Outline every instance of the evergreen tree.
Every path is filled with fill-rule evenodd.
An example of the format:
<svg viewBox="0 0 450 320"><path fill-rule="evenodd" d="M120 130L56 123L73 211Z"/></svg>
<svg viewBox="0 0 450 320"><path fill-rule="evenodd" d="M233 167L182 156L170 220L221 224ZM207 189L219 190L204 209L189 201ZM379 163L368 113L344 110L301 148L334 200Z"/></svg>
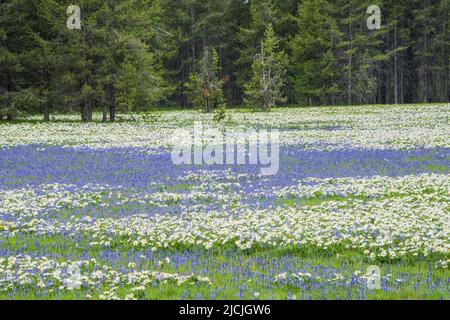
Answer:
<svg viewBox="0 0 450 320"><path fill-rule="evenodd" d="M54 0L35 1L14 0L0 4L0 70L0 114L6 114L9 119L21 114L43 112L45 120L49 120L51 92L56 59L54 50L56 37L53 16L58 5Z"/></svg>
<svg viewBox="0 0 450 320"><path fill-rule="evenodd" d="M153 2L146 0L128 2L112 1L107 4L102 1L86 1L83 11L83 26L81 31L65 31L68 45L64 50L67 68L64 73L63 92L72 92L67 97L68 103L79 108L81 112L82 121L92 121L92 113L95 105L103 105L103 120L107 119L108 111L105 106L109 107L110 120L114 122L116 110L128 112L147 108L153 103L162 99L167 92L166 87L162 78L161 61L156 58L155 49L151 47L151 43L155 36L153 22L151 18L155 12L155 6L148 6ZM128 18L133 15L133 19Z"/></svg>
<svg viewBox="0 0 450 320"><path fill-rule="evenodd" d="M258 53L258 48L259 48L267 26L270 23L272 23L275 16L275 10L271 0L246 1L247 20L246 24L241 27L237 36L239 41L239 45L238 49L239 53L238 59L234 62L238 71L236 74L236 78L239 86L245 90L246 84L251 80L253 75L252 66L255 57Z"/></svg>
<svg viewBox="0 0 450 320"><path fill-rule="evenodd" d="M261 43L260 53L256 55L252 66L253 76L251 81L245 86L246 90L245 93L247 97L246 102L253 107L266 111L280 103L284 103L286 99L283 93L286 77L286 72L287 58L284 52L279 50L279 42L275 35L272 25L269 22L264 39Z"/></svg>
<svg viewBox="0 0 450 320"><path fill-rule="evenodd" d="M216 50L206 47L203 49L203 55L198 64L198 72L191 74L188 86L190 93L191 100L194 105L202 105L205 112L209 113L212 112L214 107L220 106L224 105L222 89L223 82L218 76L220 69L218 63L218 55Z"/></svg>
<svg viewBox="0 0 450 320"><path fill-rule="evenodd" d="M344 101L349 105L355 104L372 103L376 101L377 87L377 81L376 72L377 64L386 57L382 54L382 40L380 35L384 30L369 30L367 26L367 8L374 4L373 1L343 0L337 4L342 13L339 22L340 28L344 35L338 46L340 49L340 63L343 72L340 85L343 89L344 93Z"/></svg>
<svg viewBox="0 0 450 320"><path fill-rule="evenodd" d="M79 112L82 121L92 121L94 112L102 111L104 121L115 121L117 112L145 111L155 105L202 106L207 112L223 104L240 105L244 100L263 110L285 102L313 105L338 104L437 102L449 100L450 91L450 2L446 0L401 0L393 2L378 0L247 0L80 0L75 3L81 8L81 30L69 30L66 26L68 2L59 0L5 0L0 2L0 120L40 113L47 122L55 112ZM379 5L382 15L381 30L369 30L366 23L368 17L367 8L372 5ZM278 37L273 44L266 42L269 26ZM216 48L215 54L212 50L205 55L205 48ZM289 68L281 67L289 60Z"/></svg>
<svg viewBox="0 0 450 320"><path fill-rule="evenodd" d="M329 103L336 104L336 101L342 89L338 85L338 80L342 73L338 64L337 47L343 35L339 30L337 22L333 17L336 7L326 0L305 0L299 8L298 23L299 33L290 43L292 54L293 81L295 90L298 96L298 100L310 105L315 104L325 104Z"/></svg>

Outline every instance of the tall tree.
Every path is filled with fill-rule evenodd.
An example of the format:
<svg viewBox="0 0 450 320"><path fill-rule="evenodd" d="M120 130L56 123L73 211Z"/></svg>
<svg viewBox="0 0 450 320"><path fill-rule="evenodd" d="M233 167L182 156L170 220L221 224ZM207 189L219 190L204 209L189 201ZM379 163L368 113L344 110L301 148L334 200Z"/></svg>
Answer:
<svg viewBox="0 0 450 320"><path fill-rule="evenodd" d="M162 60L156 57L156 50L152 45L152 41L156 42L155 22L151 19L159 13L159 7L150 0L130 1L111 1L107 4L103 1L87 1L82 5L83 19L82 30L65 31L65 35L68 45L63 49L67 67L64 71L64 92L71 92L67 96L67 101L73 105L78 106L83 121L92 121L92 113L95 105L103 105L103 120L107 120L108 112L105 106L109 107L110 120L114 122L117 109L127 112L145 109L153 103L162 99L167 92L162 76Z"/></svg>
<svg viewBox="0 0 450 320"><path fill-rule="evenodd" d="M338 79L342 73L338 64L337 47L342 37L343 33L339 30L337 22L333 15L336 9L333 4L325 0L305 0L299 8L298 25L299 33L290 43L292 54L293 83L298 100L310 105L315 104L336 104L336 101L342 89L338 85Z"/></svg>
<svg viewBox="0 0 450 320"><path fill-rule="evenodd" d="M204 62L204 48L215 48L217 69L214 81L221 82L224 100L231 105L257 101L256 96L261 95L259 105L264 108L285 102L311 105L338 104L436 102L447 100L450 93L450 2L446 0L400 0L393 2L378 0L160 0L79 0L76 4L81 7L81 30L67 30L67 2L60 0L5 0L0 2L0 119L40 113L47 122L52 112L78 112L83 121L92 121L94 111L101 111L103 121L114 121L118 112L144 111L155 105L190 107L199 103L192 103L192 74L199 76L199 65ZM256 90L268 67L267 52L262 51L261 42L270 23L278 39L276 53L284 52L291 65L283 71L283 81L272 87L280 88L280 100L262 103L262 91ZM379 5L382 18L380 30L369 30L366 24L368 6ZM215 107L214 101L208 109Z"/></svg>
<svg viewBox="0 0 450 320"><path fill-rule="evenodd" d="M203 51L203 55L198 64L198 72L191 74L189 83L187 85L190 92L191 99L194 105L202 105L205 112L209 113L212 112L214 107L220 106L224 105L222 89L223 82L218 76L220 72L219 61L217 50L205 47Z"/></svg>
<svg viewBox="0 0 450 320"><path fill-rule="evenodd" d="M8 119L12 119L14 116L30 112L43 112L45 120L49 120L49 96L51 89L51 81L50 76L54 66L53 43L55 39L53 27L53 20L49 18L57 4L53 1L47 0L41 2L37 1L12 0L0 4L0 114L6 114ZM44 106L42 111L41 106Z"/></svg>
<svg viewBox="0 0 450 320"><path fill-rule="evenodd" d="M283 90L286 80L286 75L287 57L284 52L279 50L279 41L275 34L271 23L268 24L264 38L261 42L260 53L255 56L252 66L252 70L253 74L252 79L249 83L245 85L246 90L245 93L247 97L246 102L253 107L258 108L264 111L268 111L278 104L286 101Z"/></svg>

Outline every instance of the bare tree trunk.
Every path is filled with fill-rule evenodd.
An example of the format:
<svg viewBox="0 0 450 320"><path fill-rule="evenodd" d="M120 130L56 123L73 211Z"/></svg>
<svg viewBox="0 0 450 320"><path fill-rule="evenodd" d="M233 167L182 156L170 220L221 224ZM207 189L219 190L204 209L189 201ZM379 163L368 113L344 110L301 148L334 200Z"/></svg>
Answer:
<svg viewBox="0 0 450 320"><path fill-rule="evenodd" d="M10 73L8 71L7 76L7 80L8 78L7 85L7 92L12 92L12 78ZM13 120L13 118L14 118L12 114L6 114L6 119L9 121Z"/></svg>
<svg viewBox="0 0 450 320"><path fill-rule="evenodd" d="M395 52L394 55L394 100L396 105L398 105L398 78L397 59L397 52ZM397 23L395 24L394 33L394 50L398 49L397 48Z"/></svg>
<svg viewBox="0 0 450 320"><path fill-rule="evenodd" d="M82 104L80 107L81 118L82 122L86 122L87 121L86 112L86 108L85 104Z"/></svg>
<svg viewBox="0 0 450 320"><path fill-rule="evenodd" d="M102 122L107 122L108 120L108 109L105 103L103 106L103 115Z"/></svg>
<svg viewBox="0 0 450 320"><path fill-rule="evenodd" d="M195 9L191 9L191 17L193 24L191 32L192 32L191 38L192 42L192 64L191 68L192 70L196 63L196 51L195 44L194 29L194 25L196 20L196 16Z"/></svg>
<svg viewBox="0 0 450 320"><path fill-rule="evenodd" d="M108 101L109 107L108 105L109 111L109 118L110 122L115 122L116 116L115 94L115 90L113 86L110 86L108 92Z"/></svg>
<svg viewBox="0 0 450 320"><path fill-rule="evenodd" d="M428 60L426 55L425 55L424 60L424 99L425 101L423 102L427 103L429 102L428 95ZM428 53L428 38L426 33L425 35L424 46L425 50L425 54L426 54Z"/></svg>
<svg viewBox="0 0 450 320"><path fill-rule="evenodd" d="M83 122L92 122L92 107L91 98L87 97L86 97L82 106L81 107L81 117Z"/></svg>
<svg viewBox="0 0 450 320"><path fill-rule="evenodd" d="M352 67L353 69L352 60L352 56L353 46L352 39L353 41L352 28L353 28L352 21L352 8L350 8L349 11L349 36L350 54L348 59L349 69L348 73L347 92L347 101L348 105L352 105Z"/></svg>
<svg viewBox="0 0 450 320"><path fill-rule="evenodd" d="M400 58L401 63L400 64L400 103L403 104L405 103L405 72L404 68L405 58L405 50L402 50L402 52ZM401 33L403 36L404 32L404 12L402 9L402 16Z"/></svg>
<svg viewBox="0 0 450 320"><path fill-rule="evenodd" d="M446 45L445 50L445 56L447 72L444 72L445 76L444 87L444 97L448 97L448 102L450 102L449 82L450 80L450 62L449 45ZM445 30L445 38L448 39L448 26L447 24L444 26ZM448 12L447 14L447 19L448 17Z"/></svg>
<svg viewBox="0 0 450 320"><path fill-rule="evenodd" d="M87 113L86 121L88 122L92 122L92 103L91 99L88 99L86 111Z"/></svg>
<svg viewBox="0 0 450 320"><path fill-rule="evenodd" d="M49 102L50 94L50 74L48 69L46 69L45 72L45 80L46 86L44 92L44 100L45 98L43 111L44 121L46 122L50 121L50 100Z"/></svg>
<svg viewBox="0 0 450 320"><path fill-rule="evenodd" d="M385 81L384 85L385 101L384 103L386 104L390 104L391 98L390 94L391 94L390 88L390 84L391 80L392 80L390 67L387 62L384 63L385 73ZM389 32L386 32L386 42L385 40L387 50L389 51L391 48L389 40Z"/></svg>
<svg viewBox="0 0 450 320"><path fill-rule="evenodd" d="M208 99L207 97L205 103L206 113L210 113L211 111L211 105L209 97Z"/></svg>
<svg viewBox="0 0 450 320"><path fill-rule="evenodd" d="M50 111L48 97L45 99L43 111L44 118L45 123L46 122L50 121Z"/></svg>
<svg viewBox="0 0 450 320"><path fill-rule="evenodd" d="M110 113L110 122L115 122L116 118L116 106L113 104L111 104L109 109Z"/></svg>

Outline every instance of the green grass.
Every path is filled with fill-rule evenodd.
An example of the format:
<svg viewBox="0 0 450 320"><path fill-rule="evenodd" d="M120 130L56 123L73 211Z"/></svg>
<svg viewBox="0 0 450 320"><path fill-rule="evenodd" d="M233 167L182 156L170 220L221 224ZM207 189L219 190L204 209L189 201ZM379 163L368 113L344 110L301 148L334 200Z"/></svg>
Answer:
<svg viewBox="0 0 450 320"><path fill-rule="evenodd" d="M195 255L179 266L172 263L159 266L157 261L166 257L174 258L175 254L183 254L183 251L166 252L158 251L152 259L143 261L141 268L170 273L199 273L206 272L212 284L190 283L179 285L173 282L161 283L146 286L145 290L134 296L143 299L251 299L264 299L285 300L288 296L295 296L299 299L336 299L349 298L356 299L362 297L362 288L355 286L350 288L344 284L353 272L357 270L364 272L372 262L357 252L344 252L340 256L331 251L318 252L315 248L308 252L291 249L279 249L273 248L240 252L230 249L222 253L215 251L191 251ZM390 275L389 280L384 281L384 286L390 287L388 291L365 291L365 299L450 299L448 288L443 287L448 275L448 270L433 269L427 261L408 260L386 263L377 263L381 268L382 276ZM100 298L101 292L108 291L108 287L92 288L80 291L65 291L50 293L34 288L24 288L14 293L0 293L0 299L85 299L90 296L94 299ZM332 268L346 277L346 281L322 282L316 280L278 284L271 278L285 270L309 272L313 275L321 275ZM120 286L116 293L118 297L123 298L133 292L131 286ZM440 287L432 289L436 282L440 280ZM68 247L68 252L73 252L73 248ZM396 282L397 279L404 279L404 282ZM90 252L94 258L95 253Z"/></svg>

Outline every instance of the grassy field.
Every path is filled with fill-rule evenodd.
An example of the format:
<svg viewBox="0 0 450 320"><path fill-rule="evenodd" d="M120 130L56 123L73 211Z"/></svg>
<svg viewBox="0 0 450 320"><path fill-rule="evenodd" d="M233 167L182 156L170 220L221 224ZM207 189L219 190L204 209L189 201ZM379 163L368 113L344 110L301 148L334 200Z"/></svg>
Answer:
<svg viewBox="0 0 450 320"><path fill-rule="evenodd" d="M229 110L224 122L215 122L212 115L191 111L159 111L133 116L123 115L117 124L79 123L76 115L58 115L52 123L44 123L33 117L12 123L0 122L0 299L369 299L449 299L450 197L450 107L446 105L373 106L276 109L269 113L254 113L245 109ZM199 121L208 129L221 131L270 130L280 132L279 172L272 176L262 176L257 165L175 165L171 158L172 146L185 138L178 129L191 130ZM380 267L380 289L369 288L369 266Z"/></svg>

